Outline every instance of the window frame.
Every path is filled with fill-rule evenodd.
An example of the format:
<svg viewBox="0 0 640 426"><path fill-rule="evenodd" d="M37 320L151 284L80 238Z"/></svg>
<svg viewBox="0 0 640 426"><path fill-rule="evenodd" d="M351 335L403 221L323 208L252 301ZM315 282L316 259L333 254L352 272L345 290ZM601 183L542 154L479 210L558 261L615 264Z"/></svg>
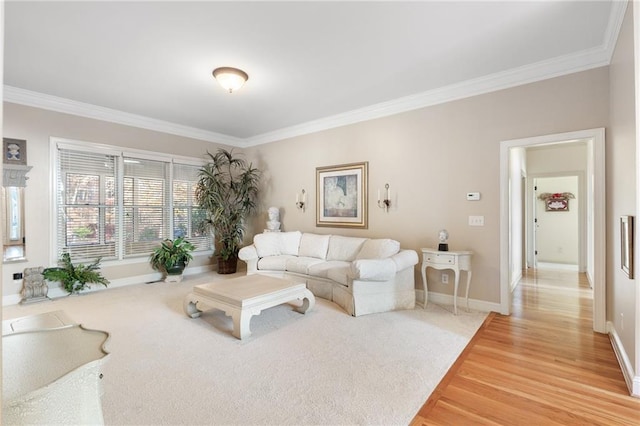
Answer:
<svg viewBox="0 0 640 426"><path fill-rule="evenodd" d="M115 205L117 220L116 224L118 231L115 240L115 258L104 259L103 264L107 265L115 263L125 264L146 262L150 253L125 254L124 210L133 206L124 205L124 182L125 178L124 161L125 157L168 163L168 188L166 192L169 198L162 208L169 236L174 236L174 212L175 208L173 196L174 176L173 170L176 165L185 165L199 168L206 164L205 160L192 157L152 152L148 151L56 137L50 137L50 162L51 166L50 195L51 215L50 219L51 227L51 256L54 263L58 260L57 255L64 249L59 244L59 233L65 230L59 228L58 220L59 210L57 191L60 176L59 163L59 156L60 150L71 150L93 154L102 154L116 157L117 169L115 176L114 188L117 195ZM103 203L107 188L105 175L99 173L100 191L99 217L100 241L103 241L102 229L105 224L101 207L105 207ZM213 242L210 235L205 248L197 248L193 256L208 255L213 254ZM191 219L189 215L189 229L191 226ZM79 260L84 262L86 259Z"/></svg>

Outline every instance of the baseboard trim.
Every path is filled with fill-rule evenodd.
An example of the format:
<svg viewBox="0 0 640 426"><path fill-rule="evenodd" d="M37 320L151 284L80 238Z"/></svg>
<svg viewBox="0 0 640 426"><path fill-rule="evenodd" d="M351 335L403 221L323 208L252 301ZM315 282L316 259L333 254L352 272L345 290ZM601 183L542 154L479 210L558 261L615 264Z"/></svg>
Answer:
<svg viewBox="0 0 640 426"><path fill-rule="evenodd" d="M82 293L89 293L99 291L106 291L110 289L145 283L151 283L161 281L163 276L159 271L155 273L140 275L129 277L111 280L108 287L93 284L92 286ZM215 265L204 265L196 267L189 267L184 272L185 276L195 275L200 273L213 272L217 269ZM52 300L63 297L67 297L69 293L58 285L54 284L48 289L47 297ZM13 294L4 296L3 295L2 306L18 305L22 300L21 294Z"/></svg>
<svg viewBox="0 0 640 426"><path fill-rule="evenodd" d="M572 271L579 272L579 265L573 264L550 263L548 262L538 262L536 266L537 269L544 269L559 270Z"/></svg>
<svg viewBox="0 0 640 426"><path fill-rule="evenodd" d="M640 376L637 376L634 371L633 365L626 352L623 346L620 338L612 322L608 321L607 324L607 329L613 349L622 371L623 375L631 396L638 398L640 398Z"/></svg>
<svg viewBox="0 0 640 426"><path fill-rule="evenodd" d="M500 304L476 299L469 299L469 309L485 312L500 312ZM429 292L429 298L428 303L433 303L441 305L449 305L453 308L453 295L442 294L442 293ZM420 306L424 306L424 290L420 289L416 289L416 305ZM466 309L466 300L462 297L458 297L457 304L459 309Z"/></svg>

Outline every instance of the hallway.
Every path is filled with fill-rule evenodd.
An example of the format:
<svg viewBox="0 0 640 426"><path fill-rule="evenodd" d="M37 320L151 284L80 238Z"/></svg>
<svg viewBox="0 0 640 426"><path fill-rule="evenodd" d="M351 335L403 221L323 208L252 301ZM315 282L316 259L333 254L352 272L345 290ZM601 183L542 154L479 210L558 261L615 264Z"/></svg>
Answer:
<svg viewBox="0 0 640 426"><path fill-rule="evenodd" d="M592 296L585 275L575 272L551 270L523 271L523 278L513 294L513 313L510 317L492 313L415 417L412 425L490 424L497 425L545 425L549 424L634 425L640 424L640 399L630 397L621 371L607 335L594 333L592 329Z"/></svg>

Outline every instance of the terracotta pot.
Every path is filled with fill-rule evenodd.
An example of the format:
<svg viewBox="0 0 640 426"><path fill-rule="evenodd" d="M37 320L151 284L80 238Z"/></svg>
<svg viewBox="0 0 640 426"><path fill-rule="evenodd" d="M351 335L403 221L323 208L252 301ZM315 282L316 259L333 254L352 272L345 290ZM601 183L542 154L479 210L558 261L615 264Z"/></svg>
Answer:
<svg viewBox="0 0 640 426"><path fill-rule="evenodd" d="M218 274L231 274L237 272L237 263L238 259L237 256L232 256L228 258L230 259L225 260L218 256Z"/></svg>

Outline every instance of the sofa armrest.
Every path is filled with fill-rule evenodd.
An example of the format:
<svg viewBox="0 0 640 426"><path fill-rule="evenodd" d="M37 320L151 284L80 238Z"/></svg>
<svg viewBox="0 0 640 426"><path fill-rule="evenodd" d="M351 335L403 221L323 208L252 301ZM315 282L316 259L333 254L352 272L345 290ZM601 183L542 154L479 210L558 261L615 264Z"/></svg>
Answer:
<svg viewBox="0 0 640 426"><path fill-rule="evenodd" d="M247 268L247 274L249 275L257 273L259 256L258 258L257 250L254 245L249 245L249 246L242 247L238 253L238 258L246 262Z"/></svg>
<svg viewBox="0 0 640 426"><path fill-rule="evenodd" d="M246 261L254 259L258 259L257 249L256 251L255 245L252 244L241 248L238 253L238 258L244 261Z"/></svg>
<svg viewBox="0 0 640 426"><path fill-rule="evenodd" d="M396 273L396 265L392 259L388 258L386 259L362 259L356 260L351 263L350 272L351 278L364 281L387 281L392 279Z"/></svg>
<svg viewBox="0 0 640 426"><path fill-rule="evenodd" d="M410 267L412 267L419 263L419 259L417 253L413 250L404 249L399 252L391 257L392 261L395 263L397 271L400 271Z"/></svg>

